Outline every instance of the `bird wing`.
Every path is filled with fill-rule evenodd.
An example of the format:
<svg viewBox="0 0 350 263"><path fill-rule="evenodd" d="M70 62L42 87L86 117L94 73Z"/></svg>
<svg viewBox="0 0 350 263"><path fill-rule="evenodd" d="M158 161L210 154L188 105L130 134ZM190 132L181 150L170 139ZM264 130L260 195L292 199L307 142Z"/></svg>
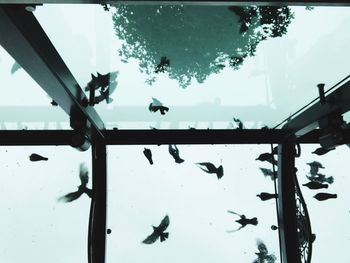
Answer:
<svg viewBox="0 0 350 263"><path fill-rule="evenodd" d="M170 222L169 216L167 214L162 220L159 226L157 227L160 228L161 231L165 231L168 226L169 226Z"/></svg>
<svg viewBox="0 0 350 263"><path fill-rule="evenodd" d="M85 164L83 163L81 163L80 166L80 171L79 175L80 179L82 185L86 186L88 184L89 178L88 174L88 170Z"/></svg>
<svg viewBox="0 0 350 263"><path fill-rule="evenodd" d="M208 173L216 173L217 168L212 163L208 162L200 162L202 163L197 163L197 165L201 165L206 167L207 169L207 171L201 167L200 167L202 170L207 172Z"/></svg>
<svg viewBox="0 0 350 263"><path fill-rule="evenodd" d="M241 217L243 216L239 214L234 212L235 211L227 210L228 213L231 213L239 216Z"/></svg>
<svg viewBox="0 0 350 263"><path fill-rule="evenodd" d="M147 244L151 244L155 242L159 237L159 236L154 230L153 233L146 238L146 239L142 241L142 243Z"/></svg>
<svg viewBox="0 0 350 263"><path fill-rule="evenodd" d="M235 230L231 230L225 231L228 233L232 233L238 231L244 227L245 226L241 226L237 229Z"/></svg>
<svg viewBox="0 0 350 263"><path fill-rule="evenodd" d="M153 97L152 96L152 100L153 106L163 106L163 104L157 99Z"/></svg>
<svg viewBox="0 0 350 263"><path fill-rule="evenodd" d="M89 91L91 87L92 88L96 88L97 83L96 79L96 75L95 77L92 73L91 76L91 80L88 82L86 88L85 86L85 91Z"/></svg>
<svg viewBox="0 0 350 263"><path fill-rule="evenodd" d="M83 192L79 190L78 191L69 193L59 198L58 197L58 201L67 202L71 202L77 199L81 196Z"/></svg>
<svg viewBox="0 0 350 263"><path fill-rule="evenodd" d="M273 175L273 171L271 169L263 168L259 168L262 172L264 176L272 176Z"/></svg>

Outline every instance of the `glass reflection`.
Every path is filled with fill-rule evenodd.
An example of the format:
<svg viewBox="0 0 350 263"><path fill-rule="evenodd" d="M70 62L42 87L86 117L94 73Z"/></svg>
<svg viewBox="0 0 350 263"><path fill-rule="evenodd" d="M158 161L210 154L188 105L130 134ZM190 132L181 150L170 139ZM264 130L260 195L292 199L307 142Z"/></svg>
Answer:
<svg viewBox="0 0 350 263"><path fill-rule="evenodd" d="M3 89L0 98L0 113L1 117L0 124L0 129L6 130L29 129L27 130L40 129L70 129L68 117L61 108L57 107L57 105L27 73L6 51L1 45L0 47L0 73Z"/></svg>
<svg viewBox="0 0 350 263"><path fill-rule="evenodd" d="M166 5L132 5L119 4L105 8L100 5L47 5L35 11L35 15L82 87L86 87L92 75L119 72L112 93L95 106L105 122L107 128L130 129L234 129L239 127L238 118L246 129L272 127L318 96L317 83L325 83L327 89L349 74L347 64L350 52L346 45L350 40L347 31L350 19L350 9L346 7L253 7ZM149 109L154 97L169 110L162 112ZM59 23L50 18L54 15L62 18ZM98 90L96 96L102 95L104 91Z"/></svg>

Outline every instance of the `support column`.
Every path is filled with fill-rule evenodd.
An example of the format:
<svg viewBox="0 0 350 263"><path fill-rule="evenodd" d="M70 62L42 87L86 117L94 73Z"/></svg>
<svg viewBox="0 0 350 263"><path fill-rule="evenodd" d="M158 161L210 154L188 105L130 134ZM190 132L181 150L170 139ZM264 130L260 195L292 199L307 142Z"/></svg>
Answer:
<svg viewBox="0 0 350 263"><path fill-rule="evenodd" d="M292 139L286 141L278 146L278 191L279 225L282 263L302 263L299 254L299 244L297 230L296 204L295 197L295 182L294 178L295 170L295 141Z"/></svg>
<svg viewBox="0 0 350 263"><path fill-rule="evenodd" d="M107 172L106 149L106 145L102 138L95 139L92 144L92 174L93 192L93 196L91 204L90 215L89 229L88 238L88 255L89 263L105 263L106 230L106 207L107 195L106 191L107 179Z"/></svg>

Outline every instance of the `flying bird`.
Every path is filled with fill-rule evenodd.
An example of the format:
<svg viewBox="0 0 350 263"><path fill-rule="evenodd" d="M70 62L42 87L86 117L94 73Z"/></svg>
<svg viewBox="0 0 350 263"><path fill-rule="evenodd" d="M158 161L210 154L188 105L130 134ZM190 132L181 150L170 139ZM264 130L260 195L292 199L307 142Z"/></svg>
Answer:
<svg viewBox="0 0 350 263"><path fill-rule="evenodd" d="M93 88L97 90L97 89L101 89L103 90L108 87L109 87L111 83L116 82L116 79L119 73L118 71L114 71L116 72L112 72L105 74L104 75L97 72L97 77L93 74L91 74L91 80L90 80L85 88L85 91L88 91Z"/></svg>
<svg viewBox="0 0 350 263"><path fill-rule="evenodd" d="M87 194L91 199L92 197L92 190L88 188L87 189L87 185L89 180L88 172L87 168L83 162L81 165L80 163L80 171L79 175L81 183L80 187L79 185L77 191L69 193L59 198L58 201L69 202L71 202L79 198L83 193Z"/></svg>
<svg viewBox="0 0 350 263"><path fill-rule="evenodd" d="M155 242L160 238L160 242L162 242L166 240L169 236L169 233L164 231L168 228L168 227L170 223L169 217L167 214L162 220L159 226L158 227L152 226L153 227L153 231L151 235L149 235L146 239L142 241L142 243L147 244L151 244Z"/></svg>
<svg viewBox="0 0 350 263"><path fill-rule="evenodd" d="M323 184L319 182L315 181L311 181L305 184L302 185L305 186L309 188L310 189L315 189L313 190L317 189L328 188L328 185L327 184Z"/></svg>
<svg viewBox="0 0 350 263"><path fill-rule="evenodd" d="M256 258L253 263L264 263L262 262L270 263L274 263L276 260L276 256L273 254L268 254L268 250L265 244L261 240L257 240L257 245L259 252L254 253L258 256L257 260Z"/></svg>
<svg viewBox="0 0 350 263"><path fill-rule="evenodd" d="M150 149L146 148L145 147L143 152L145 156L148 160L151 165L153 164L152 155L152 153Z"/></svg>
<svg viewBox="0 0 350 263"><path fill-rule="evenodd" d="M323 201L333 198L335 198L333 199L337 198L337 194L321 193L319 193L317 194L313 197L319 201Z"/></svg>
<svg viewBox="0 0 350 263"><path fill-rule="evenodd" d="M47 158L35 153L32 153L29 157L30 161L34 162L35 161L46 161L49 159Z"/></svg>
<svg viewBox="0 0 350 263"><path fill-rule="evenodd" d="M258 223L258 221L256 217L250 219L245 216L246 215L241 215L229 210L226 211L229 213L231 213L239 216L240 218L239 220L235 220L235 222L239 223L241 225L238 229L229 231L226 232L229 233L235 232L243 228L247 225L249 224L253 225L257 225Z"/></svg>
<svg viewBox="0 0 350 263"><path fill-rule="evenodd" d="M265 161L266 161L272 164L277 164L276 160L274 158L273 154L269 153L262 153L262 155L261 153L257 159L256 157L256 160Z"/></svg>
<svg viewBox="0 0 350 263"><path fill-rule="evenodd" d="M105 100L107 104L108 104L114 101L113 100L110 96L116 89L117 85L117 83L116 79L119 73L120 72L112 72L105 74L104 75L97 72L97 78L95 75L91 74L91 80L87 85L85 88L85 91L90 91L90 96L89 101L90 105L94 105L99 103ZM100 95L96 96L95 95L95 91L98 90L99 88Z"/></svg>
<svg viewBox="0 0 350 263"><path fill-rule="evenodd" d="M272 181L273 180L277 178L277 172L273 172L271 169L263 168L259 168L262 172L265 177L270 177Z"/></svg>
<svg viewBox="0 0 350 263"><path fill-rule="evenodd" d="M224 174L223 170L223 166L221 164L219 167L215 167L215 165L209 162L200 162L202 163L197 163L198 167L207 173L214 174L216 174L218 179L220 179L222 178ZM200 166L204 166L204 168L202 167Z"/></svg>
<svg viewBox="0 0 350 263"><path fill-rule="evenodd" d="M238 126L237 129L244 129L244 128L243 124L241 120L237 118L233 118L234 121L237 125Z"/></svg>
<svg viewBox="0 0 350 263"><path fill-rule="evenodd" d="M52 100L51 103L52 106L58 106L58 105L56 101Z"/></svg>
<svg viewBox="0 0 350 263"><path fill-rule="evenodd" d="M257 195L262 201L264 201L269 200L274 198L278 198L278 194L272 194L264 192L261 192L261 193Z"/></svg>
<svg viewBox="0 0 350 263"><path fill-rule="evenodd" d="M170 64L170 60L165 56L162 56L164 57L161 57L161 59L160 63L156 66L155 71L155 73L165 72L168 66L169 68Z"/></svg>
<svg viewBox="0 0 350 263"><path fill-rule="evenodd" d="M327 183L332 184L334 181L334 177L332 176L326 177L326 175L318 173L314 175L311 174L311 176L306 175L306 176L310 181L315 182L322 183L320 184Z"/></svg>
<svg viewBox="0 0 350 263"><path fill-rule="evenodd" d="M169 111L169 108L164 106L163 105L158 99L152 97L152 103L150 103L149 107L149 111L152 112L157 112L159 110L161 114L161 115L165 115L165 113Z"/></svg>
<svg viewBox="0 0 350 263"><path fill-rule="evenodd" d="M321 167L321 169L324 169L325 168L320 162L314 161L310 163L306 163L310 166L310 174L312 175L316 175Z"/></svg>
<svg viewBox="0 0 350 263"><path fill-rule="evenodd" d="M174 158L176 163L180 163L184 162L184 160L180 158L179 153L179 151L176 145L172 145L170 144L168 149L170 154Z"/></svg>
<svg viewBox="0 0 350 263"><path fill-rule="evenodd" d="M314 151L311 153L321 156L319 155L323 155L329 152L330 151L334 150L336 148L332 148L328 149L320 147L321 148L318 148Z"/></svg>

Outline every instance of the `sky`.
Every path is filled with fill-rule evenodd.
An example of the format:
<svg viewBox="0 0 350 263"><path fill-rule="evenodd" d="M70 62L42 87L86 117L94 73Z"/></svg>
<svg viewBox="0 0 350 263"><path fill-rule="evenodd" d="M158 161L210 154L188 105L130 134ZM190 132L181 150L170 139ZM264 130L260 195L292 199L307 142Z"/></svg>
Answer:
<svg viewBox="0 0 350 263"><path fill-rule="evenodd" d="M233 116L241 118L247 129L276 123L317 96L316 83L326 82L326 89L347 75L348 52L350 13L348 8L332 8L318 7L311 11L294 7L295 18L290 25L286 36L261 42L254 57L247 59L240 70L233 72L226 69L219 74L210 76L202 85L194 82L185 90L164 74L151 86L145 83L146 76L139 72L137 60L124 64L116 54L121 44L113 31L111 15L100 6L78 5L63 6L46 5L37 9L35 15L70 69L83 88L89 80L91 73L119 70L117 91L112 95L114 102L108 105L104 103L95 107L109 127L141 129L151 126L159 128L229 128ZM273 184L260 173L259 167L272 168L267 164L254 161L258 154L269 151L270 145L203 145L199 146L179 145L180 155L186 161L182 164L176 164L167 151L167 146L108 146L108 226L113 232L107 236L107 262L162 262L166 260L172 262L253 262L257 239L262 239L279 260L277 232L270 229L271 224L276 224L276 212L273 201L261 202L255 195L263 191L273 193ZM2 172L0 190L3 228L0 235L0 257L6 262L40 261L61 262L86 262L89 199L85 196L70 204L57 203L57 198L79 186L79 163L86 162L91 172L90 151L79 152L69 147L55 147L0 147ZM346 252L350 238L348 223L350 213L349 204L347 168L345 159L349 149L344 145L322 157L310 154L317 145L304 145L301 157L297 160L298 176L301 183L305 183L308 170L307 162L320 161L326 167L324 173L336 179L326 192L339 194L337 199L320 202L311 197L317 192L303 188L311 219L313 232L317 234L313 252L313 262L331 262L337 254L337 262L349 262L350 258ZM1 47L0 52L0 75L7 87L0 99L1 129L69 129L68 119L60 108L49 105L51 100L21 68L11 76L10 71L14 61ZM140 243L166 214L170 217L169 240L149 246ZM236 216L226 213L229 209L259 220L258 226L249 226L231 235L225 232L237 228ZM175 110L164 117L149 113L147 109L152 97L156 97ZM224 166L224 177L220 180L200 170L194 163L206 161ZM29 163L28 157L33 151L48 157L48 162ZM144 147L151 148L156 164L150 166L142 152ZM207 112L208 107L215 113Z"/></svg>

